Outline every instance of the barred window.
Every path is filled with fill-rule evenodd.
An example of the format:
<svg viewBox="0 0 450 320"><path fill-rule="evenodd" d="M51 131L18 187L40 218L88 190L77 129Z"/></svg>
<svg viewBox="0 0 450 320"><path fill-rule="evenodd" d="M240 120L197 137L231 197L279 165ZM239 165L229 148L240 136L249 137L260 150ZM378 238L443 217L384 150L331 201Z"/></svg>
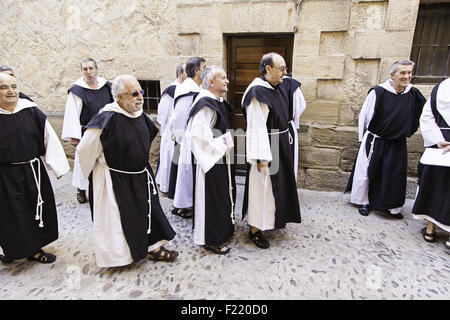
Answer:
<svg viewBox="0 0 450 320"><path fill-rule="evenodd" d="M434 84L438 83L450 76L450 67L449 63L450 53L450 3L440 3L438 4L421 4L419 8L411 54L411 60L416 63L413 74L412 83Z"/></svg>
<svg viewBox="0 0 450 320"><path fill-rule="evenodd" d="M138 80L141 86L144 91L144 103L143 108L144 112L149 113L155 113L157 112L157 108L160 98L161 93L160 90L160 81L158 80Z"/></svg>

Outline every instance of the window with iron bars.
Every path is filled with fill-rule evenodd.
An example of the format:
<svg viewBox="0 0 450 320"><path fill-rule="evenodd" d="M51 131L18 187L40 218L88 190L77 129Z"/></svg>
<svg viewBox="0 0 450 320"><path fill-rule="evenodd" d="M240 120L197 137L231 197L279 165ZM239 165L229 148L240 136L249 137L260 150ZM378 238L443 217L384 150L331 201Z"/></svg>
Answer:
<svg viewBox="0 0 450 320"><path fill-rule="evenodd" d="M160 90L160 81L158 80L138 80L141 86L144 91L144 97L143 95L144 101L143 108L144 112L149 113L157 113L157 109L160 98L161 91Z"/></svg>
<svg viewBox="0 0 450 320"><path fill-rule="evenodd" d="M431 84L435 84L440 82L450 76L450 3L440 3L438 4L421 4L419 8L411 54L411 60L416 63L413 73L412 83Z"/></svg>

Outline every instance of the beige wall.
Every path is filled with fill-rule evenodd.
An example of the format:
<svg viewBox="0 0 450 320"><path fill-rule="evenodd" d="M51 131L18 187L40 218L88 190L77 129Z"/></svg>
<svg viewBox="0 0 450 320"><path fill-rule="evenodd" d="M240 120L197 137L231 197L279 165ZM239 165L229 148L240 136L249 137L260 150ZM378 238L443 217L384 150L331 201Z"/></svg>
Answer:
<svg viewBox="0 0 450 320"><path fill-rule="evenodd" d="M293 76L304 84L302 88L307 101L307 109L301 118L299 187L326 190L343 190L349 175L358 146L357 135L357 116L369 88L387 79L389 66L397 59L408 58L410 54L419 0L362 1L352 0L302 0L297 14L296 1L264 1L196 0L164 1L146 0L18 1L2 0L0 9L3 14L1 24L4 30L0 44L0 64L10 64L17 74L22 91L32 96L47 113L54 115L52 122L60 122L64 108L67 88L80 76L79 61L86 56L94 57L99 63L100 75L110 79L121 73L131 73L141 79L160 80L162 89L173 81L175 66L195 55L206 57L208 64L226 65L224 34L256 33L294 33ZM409 175L414 176L423 143L420 134L416 134L409 143ZM422 85L423 93L428 96L431 87ZM71 149L66 145L69 154Z"/></svg>

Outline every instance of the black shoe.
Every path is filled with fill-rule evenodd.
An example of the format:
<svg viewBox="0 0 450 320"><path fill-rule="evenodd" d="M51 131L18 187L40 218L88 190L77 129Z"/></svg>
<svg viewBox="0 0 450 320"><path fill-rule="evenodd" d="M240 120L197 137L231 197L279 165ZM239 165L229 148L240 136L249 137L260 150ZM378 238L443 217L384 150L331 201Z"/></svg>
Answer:
<svg viewBox="0 0 450 320"><path fill-rule="evenodd" d="M5 255L0 254L0 261L5 264L13 262L13 260L12 259L8 259Z"/></svg>
<svg viewBox="0 0 450 320"><path fill-rule="evenodd" d="M257 233L251 233L253 232L249 231L249 236L252 241L256 244L256 246L262 249L266 249L269 248L270 244L263 236L261 231L255 232Z"/></svg>
<svg viewBox="0 0 450 320"><path fill-rule="evenodd" d="M400 219L399 220L404 218L403 214L399 213L395 214L393 214L388 210L385 212L391 217L396 219Z"/></svg>
<svg viewBox="0 0 450 320"><path fill-rule="evenodd" d="M85 190L82 190L78 189L77 192L77 201L81 204L86 203L88 200L87 199Z"/></svg>
<svg viewBox="0 0 450 320"><path fill-rule="evenodd" d="M362 205L358 210L360 214L364 216L368 216L369 214L369 205Z"/></svg>

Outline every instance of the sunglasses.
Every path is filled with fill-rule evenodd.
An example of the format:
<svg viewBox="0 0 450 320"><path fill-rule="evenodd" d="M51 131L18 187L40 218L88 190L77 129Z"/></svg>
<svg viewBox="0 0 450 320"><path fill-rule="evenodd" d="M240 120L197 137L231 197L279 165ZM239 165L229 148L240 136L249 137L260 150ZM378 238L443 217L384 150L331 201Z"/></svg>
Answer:
<svg viewBox="0 0 450 320"><path fill-rule="evenodd" d="M139 92L143 97L144 93L144 90L138 90L140 91L135 91L131 93L128 93L133 97L137 97L139 96Z"/></svg>

